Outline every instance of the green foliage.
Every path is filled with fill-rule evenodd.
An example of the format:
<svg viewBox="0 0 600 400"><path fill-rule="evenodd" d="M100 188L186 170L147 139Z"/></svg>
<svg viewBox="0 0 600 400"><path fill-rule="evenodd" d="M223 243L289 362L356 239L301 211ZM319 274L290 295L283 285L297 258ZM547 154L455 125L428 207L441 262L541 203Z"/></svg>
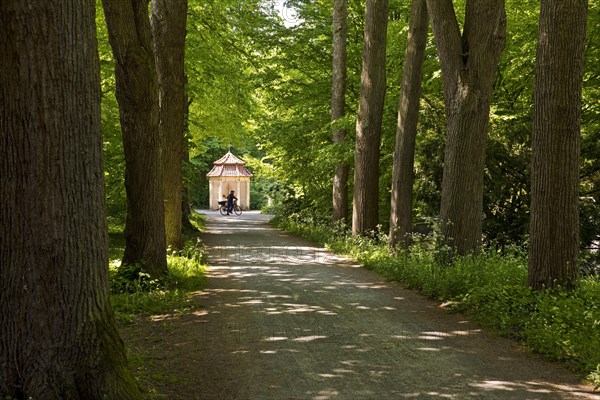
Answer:
<svg viewBox="0 0 600 400"><path fill-rule="evenodd" d="M252 208L262 208L269 198L303 208L330 210L333 167L339 161L353 162L355 124L362 58L364 2L356 0L349 1L348 73L345 117L332 123L330 119L332 17L331 2L295 0L285 3L297 11L298 23L287 27L276 9L259 0L194 1L189 2L188 32L186 43L186 70L188 81L190 160L184 167L185 182L192 203L198 207L208 207L208 186L205 174L231 143L238 155L253 161ZM532 98L539 6L538 2L507 0L507 33L509 37L498 70L492 104L486 158L483 226L486 244L503 248L526 245L529 216L529 177ZM415 159L414 205L415 221L438 216L444 151L445 114L441 72L433 36L430 32L423 69L423 85ZM600 121L598 60L600 56L600 4L590 3L583 94L581 170L581 240L584 250L598 245L600 228ZM126 212L125 188L123 184L125 167L114 83L114 63L108 41L101 4L98 0L97 26L101 65L102 113L107 208L110 224L124 224ZM380 168L380 222L384 231L388 226L392 166L399 92L408 30L409 3L392 0L388 32L387 87L383 123ZM332 126L347 128L346 141L334 145L331 136ZM592 267L600 264L599 253L587 250L587 260ZM464 1L456 1L458 20L463 19Z"/></svg>
<svg viewBox="0 0 600 400"><path fill-rule="evenodd" d="M333 125L347 127L349 135L342 145L334 146L330 137L331 125L329 121L330 81L330 60L323 60L323 49L331 50L330 5L320 1L292 1L305 22L292 28L275 30L275 34L284 47L276 47L259 61L262 67L255 73L260 87L255 118L258 145L268 153L265 161L273 166L272 176L282 183L282 199L293 199L298 208L330 208L331 183L334 162L342 160L353 162L354 134L362 50L362 4L350 1L348 52L347 116ZM529 178L530 174L533 84L539 13L539 2L510 0L506 3L508 40L498 69L491 109L489 136L486 152L483 231L486 246L503 250L515 246L526 247L529 218ZM433 38L430 32L423 69L422 96L415 159L415 174L413 207L415 220L438 217L445 141L445 114L441 71ZM597 102L599 86L597 67L600 56L600 5L590 3L582 125L582 196L591 198L581 207L582 248L594 246L600 231L600 168L598 162L600 151L600 107ZM396 129L397 107L408 28L409 4L396 1L390 3L390 18L388 32L387 86L381 145L379 218L384 231L388 225L392 163ZM587 253L590 264L597 265L599 251ZM464 1L456 1L459 22L463 19Z"/></svg>
<svg viewBox="0 0 600 400"><path fill-rule="evenodd" d="M334 167L337 161L353 162L353 130L356 122L355 118L361 62L363 5L356 1L349 1L348 70L347 117L334 123L348 128L349 139L340 144L333 145L330 108L331 94L331 47L332 40L331 23L332 15L331 2L319 0L315 1L292 1L301 22L295 26L287 27L282 24L274 26L275 40L269 51L262 53L259 60L261 67L255 70L253 77L256 81L258 106L253 116L256 126L255 134L258 147L266 153L259 159L261 163L271 165L265 185L270 197L278 201L293 200L300 208L315 207L331 208L331 180Z"/></svg>
<svg viewBox="0 0 600 400"><path fill-rule="evenodd" d="M385 237L371 238L349 236L347 230L323 222L322 218L311 216L305 213L279 215L273 220L274 224L288 231L305 237L336 252L354 258L367 268L375 270L391 280L397 281L410 288L416 289L431 297L444 302L454 309L468 313L477 321L501 334L519 339L532 349L554 360L559 360L582 372L594 369L600 362L600 281L596 278L586 278L582 280L578 289L574 291L557 290L542 292L531 291L527 285L527 262L525 254L517 247L503 253L490 252L457 259L450 265L440 265L437 261L436 246L429 238L417 238L410 249L393 254L389 252ZM593 372L589 379L597 379Z"/></svg>
<svg viewBox="0 0 600 400"><path fill-rule="evenodd" d="M189 216L190 221L194 227L198 232L204 232L206 228L206 220L203 214L195 212L192 212ZM187 241L186 244L187 246Z"/></svg>
<svg viewBox="0 0 600 400"><path fill-rule="evenodd" d="M250 35L263 24L262 14L254 15L253 11L258 9L258 1L224 1L189 1L188 24L186 43L186 71L189 80L188 89L188 101L190 105L189 126L190 134L194 141L199 143L208 138L218 138L226 145L230 143L239 145L247 134L246 123L253 105L252 88L249 73L253 57L248 42ZM192 151L191 156L202 154Z"/></svg>
<svg viewBox="0 0 600 400"><path fill-rule="evenodd" d="M199 241L187 240L181 252L168 256L168 275L160 279L153 279L136 264L122 265L118 259L111 259L109 273L111 289L111 303L118 322L131 322L136 315L181 312L191 307L190 298L191 291L199 288L203 282L206 268L203 247ZM110 244L118 243L113 253L118 253L120 249L118 242L113 239Z"/></svg>
<svg viewBox="0 0 600 400"><path fill-rule="evenodd" d="M599 389L600 387L600 365L599 363L595 370L590 373L587 378L594 386L595 391Z"/></svg>
<svg viewBox="0 0 600 400"><path fill-rule="evenodd" d="M127 208L124 180L125 170L125 159L121 131L119 110L115 92L115 81L114 60L108 40L108 33L101 2L97 0L97 6L96 19L101 80L101 112L103 147L104 165L104 175L108 221L109 225L124 225L126 216Z"/></svg>
<svg viewBox="0 0 600 400"><path fill-rule="evenodd" d="M588 370L595 368L600 362L600 280L585 279L578 290L572 293L568 291L556 291L541 293L536 293L536 311L531 316L525 327L523 334L527 342L531 347L553 359L567 361Z"/></svg>
<svg viewBox="0 0 600 400"><path fill-rule="evenodd" d="M153 279L148 273L144 272L143 268L141 264L122 264L118 263L111 264L110 273L111 293L116 294L126 294L140 292L148 292L158 290L164 285L159 279Z"/></svg>

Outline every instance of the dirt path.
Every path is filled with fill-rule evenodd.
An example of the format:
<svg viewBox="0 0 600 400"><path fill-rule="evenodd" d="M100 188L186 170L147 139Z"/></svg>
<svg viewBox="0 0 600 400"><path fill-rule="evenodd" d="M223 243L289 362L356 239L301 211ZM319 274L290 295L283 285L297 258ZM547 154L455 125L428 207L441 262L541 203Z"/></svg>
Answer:
<svg viewBox="0 0 600 400"><path fill-rule="evenodd" d="M303 241L268 226L266 217L256 213L246 213L241 217L223 217L214 213L207 213L208 227L203 239L208 246L211 269L205 290L195 295L202 309L179 316L165 316L124 328L127 343L153 360L149 373L164 397L170 399L435 399L445 398L456 399L599 399L588 388L578 385L578 377L559 367L523 350L513 342L483 332L463 317L440 310L437 304L346 261L335 257Z"/></svg>

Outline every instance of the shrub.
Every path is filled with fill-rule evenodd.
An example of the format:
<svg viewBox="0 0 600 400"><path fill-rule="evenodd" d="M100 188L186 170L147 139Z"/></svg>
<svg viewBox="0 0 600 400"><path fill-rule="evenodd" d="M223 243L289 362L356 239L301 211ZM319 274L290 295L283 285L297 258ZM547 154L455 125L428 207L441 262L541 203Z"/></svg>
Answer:
<svg viewBox="0 0 600 400"><path fill-rule="evenodd" d="M116 260L112 260L110 266L111 302L118 322L131 322L136 315L166 313L182 311L190 308L190 291L199 288L203 281L206 267L204 261L204 249L198 240L185 242L184 248L180 252L168 256L168 274L161 279L152 279L138 264L122 265Z"/></svg>

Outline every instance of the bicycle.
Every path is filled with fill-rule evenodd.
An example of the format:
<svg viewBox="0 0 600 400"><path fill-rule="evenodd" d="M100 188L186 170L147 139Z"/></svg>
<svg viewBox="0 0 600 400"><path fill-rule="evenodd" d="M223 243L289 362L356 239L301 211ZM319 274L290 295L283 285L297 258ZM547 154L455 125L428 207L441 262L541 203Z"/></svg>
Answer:
<svg viewBox="0 0 600 400"><path fill-rule="evenodd" d="M222 216L223 215L227 215L228 208L227 205L227 201L219 201L218 204L220 205L219 210ZM235 213L235 215L239 216L242 214L242 210L240 206L236 203L238 202L234 200L233 205L231 212Z"/></svg>

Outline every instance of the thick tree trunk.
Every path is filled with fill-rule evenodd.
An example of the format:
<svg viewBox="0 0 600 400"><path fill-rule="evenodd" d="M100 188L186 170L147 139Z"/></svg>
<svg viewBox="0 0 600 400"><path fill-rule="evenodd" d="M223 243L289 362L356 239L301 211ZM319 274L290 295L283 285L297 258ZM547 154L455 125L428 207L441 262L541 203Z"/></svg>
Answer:
<svg viewBox="0 0 600 400"><path fill-rule="evenodd" d="M360 95L356 128L355 170L354 183L353 214L352 234L357 235L364 234L376 229L378 221L379 175L379 156L383 109L386 86L386 46L388 7L388 0L367 0L366 5L363 60Z"/></svg>
<svg viewBox="0 0 600 400"><path fill-rule="evenodd" d="M348 7L347 0L334 0L333 17L333 67L332 71L333 75L332 96L332 122L344 117L345 113L345 103L347 68L346 64L347 52L347 33L348 29L347 24ZM333 221L348 221L348 188L349 166L347 162L342 161L337 163L333 183ZM343 142L346 136L345 128L333 128L333 142L338 144Z"/></svg>
<svg viewBox="0 0 600 400"><path fill-rule="evenodd" d="M160 131L163 145L162 158L162 169L164 196L166 243L174 251L182 248L182 171L185 104L185 80L184 63L187 11L187 0L152 0L152 26L155 42L156 60L159 89L160 119Z"/></svg>
<svg viewBox="0 0 600 400"><path fill-rule="evenodd" d="M575 285L578 278L579 232L579 218L578 207L581 98L588 0L542 0L536 63L536 78L534 100L534 119L532 145L531 208L529 260L529 285L536 290L560 285L571 287Z"/></svg>
<svg viewBox="0 0 600 400"><path fill-rule="evenodd" d="M392 180L390 231L390 247L401 245L405 246L409 244L412 227L412 207L414 172L414 157L420 97L421 93L422 69L427 39L428 23L426 0L413 0L412 4L406 52L398 113L398 118Z"/></svg>
<svg viewBox="0 0 600 400"><path fill-rule="evenodd" d="M442 228L446 244L450 245L458 255L466 255L480 248L482 232L483 195L483 186L486 142L489 113L489 98L476 90L471 90L472 85L465 85L459 84L457 89L464 91L467 95L454 103L456 107L447 111L447 130L444 163L440 216L443 223Z"/></svg>
<svg viewBox="0 0 600 400"><path fill-rule="evenodd" d="M127 367L124 347L116 330L108 296L107 242L102 159L99 64L95 28L95 2L91 0L67 0L59 1L0 1L0 216L0 398L29 399L139 399L141 395Z"/></svg>
<svg viewBox="0 0 600 400"><path fill-rule="evenodd" d="M116 94L119 104L126 164L125 182L128 207L125 231L126 246L123 259L123 263L142 263L146 272L157 277L167 272L162 176L161 169L161 142L159 134L159 110L157 77L152 35L148 13L148 0L103 0L103 4L107 23L110 43L114 53L116 80Z"/></svg>
<svg viewBox="0 0 600 400"><path fill-rule="evenodd" d="M484 165L490 103L497 66L505 43L506 23L504 0L479 1L467 0L465 14L464 31L461 35L452 0L426 0L443 73L447 131L441 199L440 217L445 241L456 255L464 255L477 250L481 244L482 226Z"/></svg>

